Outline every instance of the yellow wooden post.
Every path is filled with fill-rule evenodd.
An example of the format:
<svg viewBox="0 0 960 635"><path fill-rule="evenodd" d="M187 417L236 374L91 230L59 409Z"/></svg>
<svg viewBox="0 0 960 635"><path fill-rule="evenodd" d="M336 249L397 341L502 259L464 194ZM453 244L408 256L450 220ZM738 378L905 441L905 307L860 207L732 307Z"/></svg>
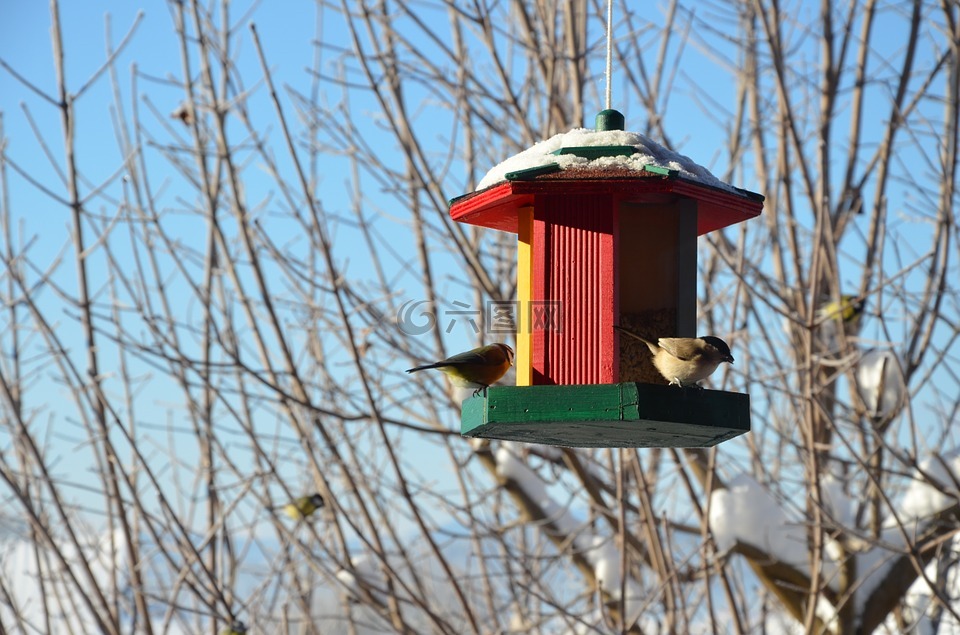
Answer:
<svg viewBox="0 0 960 635"><path fill-rule="evenodd" d="M517 386L532 386L532 345L531 304L533 293L532 271L533 267L533 207L526 206L518 209L518 254L517 277L518 310L517 323L517 354L515 364Z"/></svg>

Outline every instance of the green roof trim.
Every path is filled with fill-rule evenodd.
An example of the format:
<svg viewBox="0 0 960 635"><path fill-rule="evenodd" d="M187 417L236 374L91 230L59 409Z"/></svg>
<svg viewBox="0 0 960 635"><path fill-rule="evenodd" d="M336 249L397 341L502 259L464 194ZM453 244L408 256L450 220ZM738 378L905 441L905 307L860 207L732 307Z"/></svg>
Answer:
<svg viewBox="0 0 960 635"><path fill-rule="evenodd" d="M591 160L603 157L622 156L630 156L639 152L635 146L627 145L609 145L605 146L581 146L561 147L550 154L559 155L571 154Z"/></svg>
<svg viewBox="0 0 960 635"><path fill-rule="evenodd" d="M651 164L647 164L642 167L645 171L654 173L669 177L674 177L679 174L678 170L668 168Z"/></svg>
<svg viewBox="0 0 960 635"><path fill-rule="evenodd" d="M750 431L750 404L748 394L653 384L621 383L612 384L557 386L494 386L462 403L461 434L468 437L491 438L568 447L708 447Z"/></svg>
<svg viewBox="0 0 960 635"><path fill-rule="evenodd" d="M541 175L552 173L561 170L560 166L556 163L551 163L526 169L508 172L504 175L507 181L516 181L531 180Z"/></svg>

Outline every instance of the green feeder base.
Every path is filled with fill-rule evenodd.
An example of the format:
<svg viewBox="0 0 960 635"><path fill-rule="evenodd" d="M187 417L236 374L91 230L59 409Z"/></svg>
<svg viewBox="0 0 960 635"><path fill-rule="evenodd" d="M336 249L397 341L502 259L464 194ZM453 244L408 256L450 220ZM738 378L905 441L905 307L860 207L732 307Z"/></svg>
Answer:
<svg viewBox="0 0 960 635"><path fill-rule="evenodd" d="M462 436L507 440L567 447L708 447L750 431L750 412L749 395L745 394L695 388L636 383L549 386L492 387L462 403Z"/></svg>

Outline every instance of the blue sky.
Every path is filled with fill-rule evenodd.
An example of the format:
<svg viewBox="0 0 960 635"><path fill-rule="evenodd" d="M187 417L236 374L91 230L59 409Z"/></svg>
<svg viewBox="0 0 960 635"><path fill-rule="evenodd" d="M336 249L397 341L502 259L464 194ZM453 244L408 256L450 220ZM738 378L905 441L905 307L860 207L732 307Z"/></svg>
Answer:
<svg viewBox="0 0 960 635"><path fill-rule="evenodd" d="M111 14L111 41L117 45L143 9L143 16L131 45L122 52L116 65L124 103L130 105L132 63L137 63L141 93L145 91L163 119L180 104L182 87L149 81L145 77L175 80L181 76L180 53L174 33L172 11L168 2L83 2L72 0L61 5L68 83L75 92L105 60L105 14ZM313 64L317 5L305 0L279 4L261 3L253 15L288 116L294 113L285 85L307 91L310 81L305 69ZM6 154L35 179L62 193L59 177L39 148L20 104L25 104L58 162L62 160L62 136L59 112L0 69L0 107L9 143ZM695 47L687 48L677 88L665 112L667 128L679 150L723 175L722 126L689 124L704 117L699 105L685 99L691 82L708 82L720 103L729 103L734 87L717 74L712 77L699 68L710 68L705 55ZM48 3L0 0L0 59L51 95L56 87L50 36L50 16ZM110 82L102 76L77 103L78 155L84 173L93 185L115 174L123 159L115 139ZM12 214L23 221L24 234L37 240L30 253L37 262L45 262L64 249L70 212L8 169ZM326 210L340 214L349 209L346 164L332 157L320 169L323 206ZM262 76L245 23L235 39L241 73L249 88ZM344 223L335 234L344 257L343 264L351 276L366 278L363 258L348 258L357 233ZM270 102L262 86L258 86L248 102L257 122L266 122L273 140L280 138ZM258 179L256 168L246 171L246 195L250 201L272 200L270 179ZM154 178L169 178L168 202L180 195L190 202L195 195L188 187L179 192L178 176L162 161L156 162ZM627 129L641 129L640 108L620 98L622 81L614 77L614 105L627 114ZM370 114L376 109L354 94L351 111L355 123L372 132L380 125ZM473 301L473 294L452 278L440 282L450 301ZM855 284L860 246L853 240L847 242L849 273L841 277L846 284ZM345 34L333 25L323 25L323 42L329 45L348 45ZM906 249L925 228L904 220L898 229ZM897 13L890 11L883 14L877 28L897 33ZM901 203L910 183L899 182L890 192L892 209ZM737 174L732 184L758 190L748 174ZM472 340L466 325L450 339L466 344ZM68 289L75 283L70 266L58 271ZM395 202L387 193L375 198L387 213ZM92 207L108 217L112 211L108 202L97 200ZM138 101L141 117L155 123L146 103ZM274 218L271 230L281 233L290 229ZM794 43L810 36L798 30L789 35ZM439 124L435 139L450 134L450 128ZM841 130L848 104L843 103L838 118ZM416 287L412 285L405 298L420 299ZM246 10L246 5L233 7L234 20ZM800 4L801 11L816 11L814 3ZM182 240L200 239L199 235L184 233ZM869 322L867 336L880 336ZM451 180L468 179L452 170ZM909 156L903 156L901 165L912 165ZM48 291L39 301L54 301ZM590 66L600 68L603 59L596 59ZM591 89L602 95L602 83ZM388 155L393 148L384 144L383 152ZM592 113L588 110L587 126L592 124ZM165 421L158 412L153 423ZM279 161L284 162L283 151L277 151ZM110 186L116 190L121 186L116 180ZM870 102L882 108L883 100Z"/></svg>
<svg viewBox="0 0 960 635"><path fill-rule="evenodd" d="M63 2L61 8L68 86L78 92L107 57L105 15L110 14L111 41L116 47L144 9L134 36L115 64L128 127L134 102L147 126L155 132L164 124L172 128L171 135L159 130L157 143L169 143L183 129L167 115L180 105L184 89L174 84L183 75L171 8L167 2ZM114 100L110 78L102 75L76 102L77 158L82 175L81 196L110 178L107 189L88 205L88 211L101 214L105 223L115 215L122 190L122 156L116 136ZM85 451L87 433L77 419L72 397L40 357L28 366L35 383L31 399L45 414L36 420L35 431L50 431L50 459L68 497L94 511L100 504L94 496L72 485L98 479L92 453ZM133 374L141 378L134 416L141 434L155 439L142 448L161 463L165 446L172 443L171 462L160 471L166 484L183 492L189 485L173 480L174 473L191 474L197 463L197 447L184 406L184 395L174 378L153 367L133 361ZM63 164L63 137L59 111L0 68L0 110L8 139L7 156L32 178L62 197L66 189L61 177L41 150L20 103L25 105L58 166ZM315 53L316 9L314 2L302 1L282 5L260 4L253 16L287 115L295 120L295 110L285 86L307 92ZM25 240L33 240L28 256L36 263L49 263L62 253L63 264L53 271L52 279L74 296L77 284L70 238L70 211L11 169L7 169L11 216L19 222ZM0 59L42 91L57 97L48 3L0 1ZM275 210L283 207L274 184L256 161L244 173L244 194L252 209L265 200L263 219L277 244L300 240L299 229ZM290 488L311 487L295 435L284 418L266 407L254 415L261 435L275 443ZM195 204L198 193L153 149L147 153L153 189L162 192L161 209L174 210ZM350 217L349 166L334 156L320 166L318 190L324 210ZM58 324L59 333L74 350L76 363L83 369L82 336L74 307L66 306L48 286L33 298ZM356 231L349 223L334 221L332 235L340 260L341 271L355 279L371 277ZM247 101L255 122L272 141L281 169L290 169L269 97L261 84ZM235 36L240 72L249 89L263 76L245 21ZM248 460L249 442L230 422L218 421L223 443L241 464ZM360 95L351 96L353 122L376 134L375 109ZM474 295L439 269L440 285L451 301L473 302ZM184 229L175 238L202 251L203 232L198 230L196 217L183 216ZM99 338L102 371L116 379L117 350L107 337ZM449 337L451 351L470 347L476 337L466 324L458 324ZM368 178L364 184L381 210L388 214L397 201ZM107 270L102 258L88 260L94 290L104 288ZM414 456L437 451L435 442L414 438L401 445ZM406 469L421 471L435 483L450 483L430 464L409 464ZM343 32L325 24L323 31L325 44L348 46ZM186 320L198 318L200 309L193 300L178 312ZM134 63L137 68L138 94L147 94L151 103L131 99ZM186 515L197 501L176 496ZM281 275L270 281L279 296L285 291ZM246 132L233 123L234 141L247 138ZM112 244L117 254L130 256L120 239ZM177 270L168 255L160 254L161 266ZM301 336L299 324L291 323L291 341ZM423 295L413 285L405 291L413 299ZM396 233L385 238L403 249ZM234 6L233 20L247 8ZM420 340L425 348L431 340L426 334ZM346 355L332 346L329 355ZM175 211L166 222L178 222ZM229 476L222 485L230 492ZM42 391L45 403L35 402ZM407 383L400 390L415 390Z"/></svg>
<svg viewBox="0 0 960 635"><path fill-rule="evenodd" d="M120 56L116 65L124 104L130 105L132 63L138 65L141 92L147 92L162 121L178 130L167 115L179 105L183 88L144 78L175 79L181 77L180 52L173 31L171 9L167 2L90 2L71 0L62 2L68 83L76 91L105 60L105 14L111 14L112 41L118 44L143 8L143 16L131 45ZM261 3L253 14L288 115L295 114L285 85L307 91L310 81L306 71L315 55L316 3L300 0L279 3ZM710 85L719 102L729 104L734 86L719 73L711 73L705 54L691 46L686 53L675 93L665 110L667 129L679 150L722 175L724 126L703 124L704 111L688 97L691 83ZM25 103L58 163L62 162L62 133L58 112L0 68L0 109L9 143L6 154L32 176L61 194L64 189L57 173L43 155L20 105ZM55 74L49 35L50 19L48 3L0 0L0 59L48 93L55 91ZM29 255L39 263L47 262L67 246L64 264L54 276L72 293L76 283L68 243L69 210L8 169L12 215L22 222L23 236L37 239ZM104 76L77 102L78 155L83 173L95 185L115 174L123 159L115 139L110 82ZM90 455L84 452L85 432L73 419L60 416L58 401L68 398L62 386L40 372L36 374L50 398L45 406L55 426L49 447L56 475L78 482L93 465ZM136 417L159 442L146 448L158 462L166 459L167 429L183 431L182 439L192 434L183 411L183 395L168 377L154 377ZM423 461L422 457L438 457L446 448L434 439L426 442L397 433L396 442L406 469L419 472L432 495L441 496L456 485L443 461ZM256 415L263 437L275 443L293 488L310 482L299 447L285 419L266 403ZM344 161L329 157L319 169L324 210L349 217L348 170ZM273 212L278 206L272 182L253 166L245 172L245 193L251 204L268 201L265 217L280 244L285 233L296 239L293 225ZM354 279L368 279L356 232L345 222L338 225L335 235L343 269ZM197 195L164 160L151 165L156 187L166 187L163 205L175 208L179 196L187 206ZM473 291L462 287L458 264L444 254L438 256L440 285L448 301L474 301ZM928 228L906 214L891 225L890 241L897 241L906 255L917 245L926 248ZM922 163L905 151L896 167L905 176L890 189L891 208L900 213L912 187L910 168L923 173ZM262 76L245 23L236 36L241 72L249 88ZM279 135L271 104L261 84L248 102L256 120L276 143ZM60 317L64 330L80 348L75 313L61 307L49 288L36 299ZM855 236L844 245L842 281L850 286L858 282L861 246ZM350 106L354 123L376 135L375 108L356 93ZM242 464L250 447L246 437L221 423L224 443ZM627 114L627 129L642 130L639 105L619 98L621 83L615 79L614 104ZM390 215L397 201L368 178L363 183L380 209L367 212ZM735 470L747 462L742 439L725 446L724 470ZM191 474L195 467L195 445L183 444L172 458L180 461L181 474ZM474 339L464 324L448 337L451 352L467 346ZM395 377L386 379L385 390L396 388L398 401L421 391ZM348 45L344 32L325 24L322 40L329 45ZM876 28L898 34L896 11L887 11ZM419 300L420 293L411 276L403 276L399 285L408 284L401 299ZM911 316L887 315L895 341ZM90 206L109 219L114 210L108 195ZM753 175L738 173L732 184L756 190ZM847 104L843 103L838 118L838 149L842 146ZM868 318L863 335L883 340L876 321ZM159 127L145 102L137 101L142 118ZM242 510L253 526L262 515L256 508ZM440 123L432 140L449 136L451 127ZM453 168L448 182L468 182L468 177ZM184 497L178 500L184 514L198 501ZM202 240L202 234L183 231L183 242ZM449 409L440 408L452 428L458 424ZM109 194L116 199L122 184L114 180ZM754 416L755 429L774 419ZM877 98L869 104L882 112L886 102ZM801 11L816 11L816 3L799 4ZM950 377L942 384L948 394L956 382ZM793 42L810 36L801 32L790 32ZM192 305L183 311L195 318L199 309ZM395 150L387 143L380 150L388 157ZM245 11L245 6L234 6L234 19ZM230 493L233 484L224 477L224 493ZM111 343L100 341L108 360ZM277 150L278 161L288 166L283 151ZM188 491L191 485L180 482L178 491ZM922 268L911 274L922 282ZM743 356L735 350L740 373ZM245 136L236 126L234 140ZM407 519L397 518L401 533ZM291 333L302 327L291 320ZM68 490L82 500L82 490ZM401 239L395 242L400 250L407 248ZM899 266L891 261L888 271L896 271ZM137 371L158 373L144 366ZM586 125L593 124L590 108ZM402 222L388 224L394 231ZM395 369L400 378L405 365ZM714 112L721 121L725 112ZM590 66L602 66L598 58ZM866 216L855 221L863 226Z"/></svg>
<svg viewBox="0 0 960 635"><path fill-rule="evenodd" d="M71 91L77 91L106 60L106 14L110 15L111 42L116 46L136 21L141 6L143 13L132 42L119 56L116 66L123 104L130 108L132 65L137 63L141 92L146 92L163 119L180 104L183 89L156 83L146 86L143 76L174 80L182 75L171 10L165 1L140 3L116 2L63 2L61 8L67 76ZM63 134L58 110L0 69L0 108L8 141L7 156L32 178L62 196L66 190L60 175L43 154L24 111L24 105L59 166L63 163ZM112 218L122 187L118 172L123 160L116 137L111 82L103 75L76 101L77 161L87 181L81 184L81 196L89 193L92 187L112 177L105 197L94 199L88 209ZM69 242L70 210L45 194L12 169L7 170L12 217L20 223L13 234L33 243L29 253L34 262L49 263L62 251L68 264L54 271L54 279L73 294L77 284ZM56 79L50 35L51 16L48 3L3 1L0 5L0 59L42 91L56 97ZM300 81L312 60L315 23L313 2L286 3L283 13L260 9L255 17L279 83ZM68 486L81 473L94 468L90 453L74 451L87 435L63 403L71 397L49 372L25 361L49 397L46 404L33 404L45 408L55 423L50 450L56 470ZM154 378L137 414L140 424L175 429L187 426L181 414L183 397L176 386L165 383L162 376ZM34 298L58 321L67 345L81 346L80 332L71 310L63 307L48 287ZM196 199L191 187L183 187L165 161L155 161L150 168L155 187L166 189L165 205L172 205L178 196L188 203ZM245 77L262 77L247 31L239 39ZM117 371L110 342L101 337L102 366L109 375ZM93 288L101 289L105 263L91 259ZM191 445L182 445L178 459L190 466ZM141 100L141 117L152 125L157 120ZM202 239L202 234L185 231L178 237L185 242ZM255 178L247 183L252 197L261 197ZM288 432L276 434L280 443L294 443ZM134 374L151 373L150 367L135 367ZM122 240L116 242L119 255L124 253ZM301 12L305 19L289 19Z"/></svg>

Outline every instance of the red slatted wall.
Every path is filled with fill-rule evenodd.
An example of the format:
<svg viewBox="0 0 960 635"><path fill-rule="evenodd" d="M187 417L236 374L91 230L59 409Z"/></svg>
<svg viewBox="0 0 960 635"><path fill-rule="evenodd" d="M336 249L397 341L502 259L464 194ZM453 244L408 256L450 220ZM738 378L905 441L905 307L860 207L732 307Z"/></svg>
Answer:
<svg viewBox="0 0 960 635"><path fill-rule="evenodd" d="M540 195L535 201L534 236L534 297L560 302L560 329L534 329L533 348L533 384L553 383L561 385L615 383L613 328L617 297L614 270L614 229L617 216L612 195Z"/></svg>

